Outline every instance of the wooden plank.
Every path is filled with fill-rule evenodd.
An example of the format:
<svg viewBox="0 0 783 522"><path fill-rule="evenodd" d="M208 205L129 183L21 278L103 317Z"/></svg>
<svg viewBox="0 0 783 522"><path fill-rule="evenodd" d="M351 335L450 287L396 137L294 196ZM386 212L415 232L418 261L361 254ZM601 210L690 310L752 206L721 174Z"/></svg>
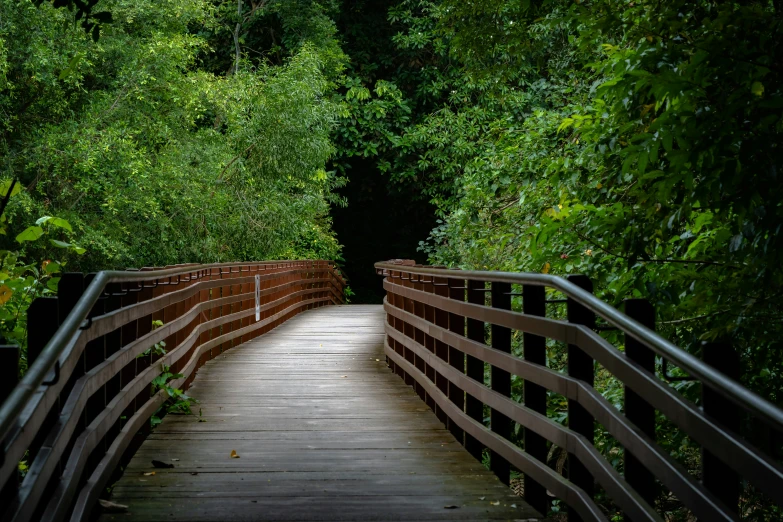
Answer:
<svg viewBox="0 0 783 522"><path fill-rule="evenodd" d="M200 401L203 417L169 415L139 449L113 490L112 501L130 506L128 513L101 515L100 521L168 520L536 520L541 517L463 449L426 404L387 367L383 349L385 315L381 306L352 305L323 307L305 311L275 329L205 363L188 392ZM154 469L152 459L174 464L172 469ZM240 458L229 457L234 449Z"/></svg>

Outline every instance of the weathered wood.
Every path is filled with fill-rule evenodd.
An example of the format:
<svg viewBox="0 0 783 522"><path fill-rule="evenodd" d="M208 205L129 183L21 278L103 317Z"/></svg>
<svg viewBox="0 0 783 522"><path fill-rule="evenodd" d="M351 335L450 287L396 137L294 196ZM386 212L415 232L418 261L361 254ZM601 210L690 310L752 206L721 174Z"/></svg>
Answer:
<svg viewBox="0 0 783 522"><path fill-rule="evenodd" d="M169 416L141 446L114 489L112 501L130 506L127 513L101 515L101 520L506 520L530 519L540 517L466 452L418 396L386 367L384 355L384 312L380 306L341 306L309 310L264 335L219 356L201 367L189 393L200 401L205 423L193 416ZM153 469L152 459L174 463L174 469ZM234 449L240 458L229 458Z"/></svg>

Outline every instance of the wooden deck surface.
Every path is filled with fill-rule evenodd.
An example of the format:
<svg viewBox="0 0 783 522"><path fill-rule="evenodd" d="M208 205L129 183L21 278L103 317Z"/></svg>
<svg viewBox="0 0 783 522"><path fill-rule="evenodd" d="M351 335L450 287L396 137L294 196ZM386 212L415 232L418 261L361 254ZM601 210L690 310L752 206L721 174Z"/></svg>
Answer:
<svg viewBox="0 0 783 522"><path fill-rule="evenodd" d="M329 306L302 313L271 332L214 359L201 368L189 393L199 400L205 423L194 416L168 416L143 444L113 490L112 501L130 506L127 513L103 514L101 520L138 521L358 520L529 520L539 516L464 450L412 390L388 369L383 356L384 314L381 305ZM174 469L154 469L152 459L174 464ZM234 449L240 458L229 457Z"/></svg>

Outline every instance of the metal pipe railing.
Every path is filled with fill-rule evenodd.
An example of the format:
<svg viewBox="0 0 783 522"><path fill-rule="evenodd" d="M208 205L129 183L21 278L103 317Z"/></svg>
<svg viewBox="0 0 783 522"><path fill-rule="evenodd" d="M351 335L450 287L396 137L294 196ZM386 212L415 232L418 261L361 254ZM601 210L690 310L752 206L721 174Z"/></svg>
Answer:
<svg viewBox="0 0 783 522"><path fill-rule="evenodd" d="M718 371L600 299L563 278L547 274L460 270L454 274L458 279L542 286L552 288L561 292L602 318L608 323L636 339L670 362L674 363L707 386L746 410L756 415L775 429L783 431L783 411L774 405ZM375 268L380 271L402 271L406 273L442 277L449 269L405 265L393 261L376 263Z"/></svg>
<svg viewBox="0 0 783 522"><path fill-rule="evenodd" d="M112 283L141 283L217 269L222 269L252 265L293 264L297 261L279 260L270 261L221 263L196 265L184 265L166 269L145 271L101 271L96 274L72 310L11 393L0 406L0 465L4 456L3 446L7 437L17 425L17 419L40 386L46 382L47 375L54 370L55 380L59 375L59 360L87 318L90 312L103 294L106 286ZM329 268L334 270L335 264L329 260Z"/></svg>

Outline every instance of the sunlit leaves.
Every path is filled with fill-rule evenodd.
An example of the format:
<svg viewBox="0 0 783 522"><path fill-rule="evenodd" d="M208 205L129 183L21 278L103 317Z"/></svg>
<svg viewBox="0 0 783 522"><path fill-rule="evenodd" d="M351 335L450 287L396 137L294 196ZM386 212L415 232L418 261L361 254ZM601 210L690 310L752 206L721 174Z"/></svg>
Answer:
<svg viewBox="0 0 783 522"><path fill-rule="evenodd" d="M44 233L43 229L39 226L30 226L22 232L16 236L16 241L20 243L35 241L41 237Z"/></svg>
<svg viewBox="0 0 783 522"><path fill-rule="evenodd" d="M328 218L329 204L342 202L330 192L343 181L325 170L326 161L335 151L329 139L339 108L331 100L325 69L339 67L339 50L330 39L313 46L290 35L290 54L277 66L265 63L256 67L242 65L238 74L209 73L201 68L202 61L211 51L205 37L221 23L211 3L200 0L178 0L164 4L146 1L112 5L113 22L96 45L78 28L63 22L68 14L43 2L39 9L19 10L11 0L0 3L0 18L6 21L0 64L14 83L0 93L5 125L14 125L3 161L24 176L13 192L33 183L34 190L8 205L13 237L21 233L25 244L41 250L44 241L19 227L33 216L54 215L58 218L43 218L35 226L52 233L44 243L69 253L84 254L78 262L84 270L183 262L295 257L336 257L338 249ZM290 23L307 13L279 4L272 5ZM311 31L298 21L297 35ZM38 100L31 108L22 104L25 99ZM30 71L47 81L29 80ZM106 13L93 13L93 17L109 20ZM328 26L312 33L328 35Z"/></svg>

